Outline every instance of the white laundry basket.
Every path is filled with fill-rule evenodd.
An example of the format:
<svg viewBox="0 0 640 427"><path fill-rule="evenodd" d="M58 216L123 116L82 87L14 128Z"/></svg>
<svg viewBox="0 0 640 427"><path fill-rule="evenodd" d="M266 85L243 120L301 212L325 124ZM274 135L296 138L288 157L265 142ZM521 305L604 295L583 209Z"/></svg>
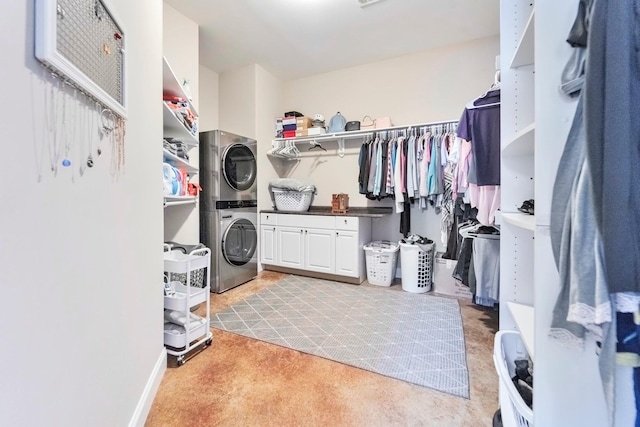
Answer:
<svg viewBox="0 0 640 427"><path fill-rule="evenodd" d="M511 379L515 372L515 365L514 360L519 359L527 359L528 355L520 336L519 332L506 330L497 332L494 339L494 352L493 357L495 366L502 386L506 388L509 399L509 402L501 402L501 405L510 404L512 411L508 411L502 408L503 421L508 413L511 412L514 419L504 423L506 425L515 425L519 427L533 427L533 411L524 401L517 390Z"/></svg>
<svg viewBox="0 0 640 427"><path fill-rule="evenodd" d="M435 244L433 242L424 244L418 242L411 237L399 243L401 256L402 288L404 291L412 293L424 293L431 290L433 277L433 264ZM415 236L416 239L421 236Z"/></svg>
<svg viewBox="0 0 640 427"><path fill-rule="evenodd" d="M366 266L367 268L367 279L370 284L381 286L390 286L395 278L395 275L399 245L395 243L387 241L374 241L364 246Z"/></svg>

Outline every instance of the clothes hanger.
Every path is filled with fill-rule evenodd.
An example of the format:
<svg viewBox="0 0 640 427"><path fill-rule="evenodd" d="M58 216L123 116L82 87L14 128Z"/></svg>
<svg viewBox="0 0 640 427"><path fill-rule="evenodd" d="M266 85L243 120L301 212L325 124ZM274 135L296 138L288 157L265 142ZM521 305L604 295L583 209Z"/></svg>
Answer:
<svg viewBox="0 0 640 427"><path fill-rule="evenodd" d="M500 90L500 71L498 70L494 76L494 81L488 90L481 96L469 102L466 106L467 109L478 109L496 106L498 106L502 104L499 102L487 104L476 105L475 102L479 101L479 100L483 99L492 92Z"/></svg>
<svg viewBox="0 0 640 427"><path fill-rule="evenodd" d="M314 140L309 143L313 146L309 148L308 151L314 150L314 149L318 148L326 152L327 151L323 146L322 148L321 144Z"/></svg>

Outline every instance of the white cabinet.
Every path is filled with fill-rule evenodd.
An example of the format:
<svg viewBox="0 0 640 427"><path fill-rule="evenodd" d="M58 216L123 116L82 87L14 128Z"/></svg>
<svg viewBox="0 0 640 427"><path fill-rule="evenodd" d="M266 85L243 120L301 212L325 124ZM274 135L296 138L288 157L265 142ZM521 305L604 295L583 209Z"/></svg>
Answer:
<svg viewBox="0 0 640 427"><path fill-rule="evenodd" d="M336 232L335 250L336 268L336 274L355 277L359 275L359 266L360 252L362 249L359 244L358 232L354 231L347 231L341 230Z"/></svg>
<svg viewBox="0 0 640 427"><path fill-rule="evenodd" d="M279 226L277 229L277 245L276 249L277 257L277 264L283 266L293 268L304 268L304 245L303 241L304 235L304 231L302 228L294 227Z"/></svg>
<svg viewBox="0 0 640 427"><path fill-rule="evenodd" d="M260 230L260 255L262 263L271 264L275 263L276 261L277 238L276 227L273 225L263 225Z"/></svg>
<svg viewBox="0 0 640 427"><path fill-rule="evenodd" d="M261 227L260 260L264 267L273 269L276 267L295 270L297 274L320 273L345 277L360 283L366 276L363 246L371 239L371 219L364 217L351 217L335 216L261 213Z"/></svg>
<svg viewBox="0 0 640 427"><path fill-rule="evenodd" d="M335 273L335 266L336 250L335 252L336 240L334 234L334 230L308 228L304 230L304 244L305 262L304 269L319 272L332 274Z"/></svg>

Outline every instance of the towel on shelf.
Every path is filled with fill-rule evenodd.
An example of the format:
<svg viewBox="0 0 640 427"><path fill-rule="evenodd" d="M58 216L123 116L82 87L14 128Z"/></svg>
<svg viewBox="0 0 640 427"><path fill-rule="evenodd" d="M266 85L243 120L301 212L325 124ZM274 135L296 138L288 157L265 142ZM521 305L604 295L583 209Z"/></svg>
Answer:
<svg viewBox="0 0 640 427"><path fill-rule="evenodd" d="M301 192L310 191L315 193L316 187L313 185L298 179L290 178L279 178L281 179L272 180L269 184L270 189L277 189L293 191L297 191Z"/></svg>
<svg viewBox="0 0 640 427"><path fill-rule="evenodd" d="M187 325L187 318L186 313L180 311L165 309L164 314L164 321L183 327ZM192 313L189 313L189 319L188 321L190 330L198 326L204 322L204 319Z"/></svg>

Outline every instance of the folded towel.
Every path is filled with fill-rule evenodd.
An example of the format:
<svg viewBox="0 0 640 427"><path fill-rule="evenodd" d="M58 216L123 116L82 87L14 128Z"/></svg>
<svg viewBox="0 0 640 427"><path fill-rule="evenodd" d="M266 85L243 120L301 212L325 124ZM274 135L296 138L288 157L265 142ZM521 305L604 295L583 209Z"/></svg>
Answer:
<svg viewBox="0 0 640 427"><path fill-rule="evenodd" d="M178 325L183 327L187 325L187 318L184 312L167 309L164 312L164 320L167 322ZM200 325L205 320L192 313L189 313L189 328L190 330Z"/></svg>
<svg viewBox="0 0 640 427"><path fill-rule="evenodd" d="M290 178L282 178L280 179L272 180L269 185L270 189L279 189L284 190L297 191L301 192L310 191L315 193L316 189L314 185L308 183L301 180Z"/></svg>

